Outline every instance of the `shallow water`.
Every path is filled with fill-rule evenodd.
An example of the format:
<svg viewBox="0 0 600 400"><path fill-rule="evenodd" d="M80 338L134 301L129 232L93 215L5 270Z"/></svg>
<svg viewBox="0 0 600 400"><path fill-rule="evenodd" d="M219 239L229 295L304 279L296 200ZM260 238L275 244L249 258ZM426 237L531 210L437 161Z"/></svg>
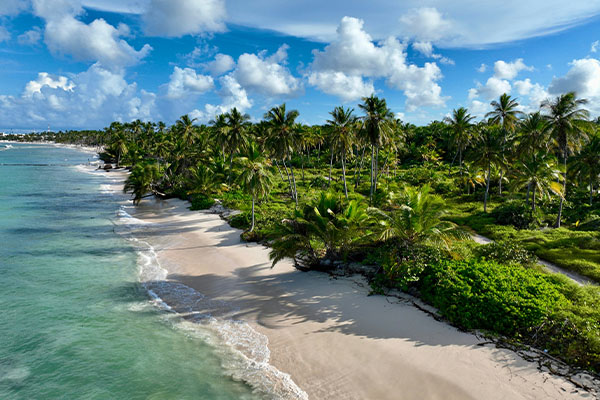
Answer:
<svg viewBox="0 0 600 400"><path fill-rule="evenodd" d="M149 252L129 237L118 234L123 222L122 208L123 196L113 193L110 186L116 180L108 173L93 173L86 163L94 161L94 155L76 150L43 145L14 144L11 149L0 143L0 399L166 399L255 399L263 397L254 393L251 387L231 377L230 354L211 337L210 331L203 332L174 313L156 307L157 300L148 295L147 288L140 281L140 257Z"/></svg>

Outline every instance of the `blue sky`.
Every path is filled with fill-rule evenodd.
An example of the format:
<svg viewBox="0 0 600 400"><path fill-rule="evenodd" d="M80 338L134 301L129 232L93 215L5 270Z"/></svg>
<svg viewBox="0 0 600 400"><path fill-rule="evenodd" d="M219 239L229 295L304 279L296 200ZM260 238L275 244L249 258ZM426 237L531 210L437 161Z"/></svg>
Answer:
<svg viewBox="0 0 600 400"><path fill-rule="evenodd" d="M518 98L524 111L536 110L542 100L572 90L590 100L589 108L594 116L600 114L600 1L514 1L496 2L464 0L446 1L339 1L296 0L287 2L226 0L1 0L0 11L0 130L21 129L63 129L102 128L114 120L162 120L168 123L187 113L204 123L235 105L258 121L269 107L285 102L300 111L302 123L323 124L332 108L341 104L355 108L361 97L374 93L387 99L390 108L403 120L421 125L446 116L454 108L464 106L479 117L489 110L489 103L505 91Z"/></svg>

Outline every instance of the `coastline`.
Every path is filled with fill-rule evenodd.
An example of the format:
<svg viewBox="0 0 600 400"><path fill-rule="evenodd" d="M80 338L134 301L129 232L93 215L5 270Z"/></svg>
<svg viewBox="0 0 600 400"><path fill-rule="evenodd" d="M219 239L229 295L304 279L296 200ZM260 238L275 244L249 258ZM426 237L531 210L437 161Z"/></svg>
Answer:
<svg viewBox="0 0 600 400"><path fill-rule="evenodd" d="M369 287L361 277L333 278L323 273L298 271L288 262L282 262L271 270L267 247L258 244L241 242L239 235L241 231L231 227L216 214L189 211L187 201L146 199L137 208L127 208L132 217L144 222L144 238L155 250L157 259L167 276L164 282L192 288L211 301L189 302L166 291L158 295L173 310L192 320L201 315L246 322L255 330L268 339L267 361L278 370L286 374L311 398L346 399L536 399L593 398L593 394L583 391L567 380L538 370L538 364L527 361L511 350L496 348L494 344L441 322L401 299L381 296L367 297Z"/></svg>

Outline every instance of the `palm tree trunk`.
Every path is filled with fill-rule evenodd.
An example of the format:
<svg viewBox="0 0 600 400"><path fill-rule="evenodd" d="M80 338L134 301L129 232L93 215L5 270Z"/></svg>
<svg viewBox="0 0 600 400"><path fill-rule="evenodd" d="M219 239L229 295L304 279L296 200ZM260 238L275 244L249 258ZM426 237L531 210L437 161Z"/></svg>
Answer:
<svg viewBox="0 0 600 400"><path fill-rule="evenodd" d="M283 177L279 164L277 160L275 160L275 163L280 175L280 177L283 183L284 180L284 177Z"/></svg>
<svg viewBox="0 0 600 400"><path fill-rule="evenodd" d="M589 205L592 206L593 202L593 181L591 176L590 178L590 186L589 201Z"/></svg>
<svg viewBox="0 0 600 400"><path fill-rule="evenodd" d="M360 175L362 170L364 159L364 158L366 147L363 147L359 165L358 164L358 168L355 174L355 189L357 189L360 183L360 179L361 175Z"/></svg>
<svg viewBox="0 0 600 400"><path fill-rule="evenodd" d="M536 208L536 188L535 186L533 190L532 205L532 211L535 212Z"/></svg>
<svg viewBox="0 0 600 400"><path fill-rule="evenodd" d="M376 146L375 159L375 165L374 184L374 191L375 193L377 189L378 173L379 175L378 161L379 145Z"/></svg>
<svg viewBox="0 0 600 400"><path fill-rule="evenodd" d="M293 196L295 201L296 207L298 204L298 196L297 191L296 182L293 170L293 167L290 162L290 170L292 178L293 184Z"/></svg>
<svg viewBox="0 0 600 400"><path fill-rule="evenodd" d="M500 170L499 190L499 195L502 195L502 188L503 172L505 172L501 169Z"/></svg>
<svg viewBox="0 0 600 400"><path fill-rule="evenodd" d="M233 150L230 155L229 165L228 178L228 185L232 184L231 183L232 168L233 156L234 155Z"/></svg>
<svg viewBox="0 0 600 400"><path fill-rule="evenodd" d="M250 231L251 233L254 229L255 225L255 196L253 196L252 198L252 202L251 221L251 226Z"/></svg>
<svg viewBox="0 0 600 400"><path fill-rule="evenodd" d="M293 200L294 199L295 199L292 183L289 171L285 162L285 159L282 159L282 163L286 172L287 177L290 190L290 194Z"/></svg>
<svg viewBox="0 0 600 400"><path fill-rule="evenodd" d="M564 202L565 196L566 198L567 182L567 151L565 147L563 155L564 165L564 171L563 192L563 196L561 196L559 207L559 210L556 223L556 228L560 228L561 226L561 221L562 213Z"/></svg>
<svg viewBox="0 0 600 400"><path fill-rule="evenodd" d="M343 183L345 196L348 201L348 193L346 181L345 168L345 151L343 151L342 154L342 169Z"/></svg>
<svg viewBox="0 0 600 400"><path fill-rule="evenodd" d="M372 202L373 193L374 185L374 163L375 149L373 145L372 146L371 164L370 181L370 195L369 199L371 205Z"/></svg>
<svg viewBox="0 0 600 400"><path fill-rule="evenodd" d="M303 152L301 152L301 163L302 181L303 185L305 181L304 167L305 163L305 157Z"/></svg>
<svg viewBox="0 0 600 400"><path fill-rule="evenodd" d="M486 189L484 197L484 212L488 213L487 212L487 204L489 193L490 182L491 174L491 163L488 163L488 167L486 183Z"/></svg>
<svg viewBox="0 0 600 400"><path fill-rule="evenodd" d="M332 174L333 156L334 156L333 145L331 149L330 166L329 172L328 185L328 189L331 185Z"/></svg>
<svg viewBox="0 0 600 400"><path fill-rule="evenodd" d="M528 182L527 189L526 200L526 204L530 203L529 202L529 199L531 187L531 182Z"/></svg>

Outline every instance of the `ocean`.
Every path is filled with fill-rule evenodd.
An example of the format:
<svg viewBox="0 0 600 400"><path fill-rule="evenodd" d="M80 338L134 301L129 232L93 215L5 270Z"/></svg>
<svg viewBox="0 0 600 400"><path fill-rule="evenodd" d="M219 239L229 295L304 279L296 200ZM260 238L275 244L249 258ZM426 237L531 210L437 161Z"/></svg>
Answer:
<svg viewBox="0 0 600 400"><path fill-rule="evenodd" d="M114 190L118 182L114 174L94 171L95 155L76 149L36 144L0 144L0 399L255 399L272 397L241 380L249 381L232 373L230 365L236 356L211 335L210 331L187 322L175 314L150 291L142 278L154 264L151 250L126 233L131 219L125 211L126 196Z"/></svg>

